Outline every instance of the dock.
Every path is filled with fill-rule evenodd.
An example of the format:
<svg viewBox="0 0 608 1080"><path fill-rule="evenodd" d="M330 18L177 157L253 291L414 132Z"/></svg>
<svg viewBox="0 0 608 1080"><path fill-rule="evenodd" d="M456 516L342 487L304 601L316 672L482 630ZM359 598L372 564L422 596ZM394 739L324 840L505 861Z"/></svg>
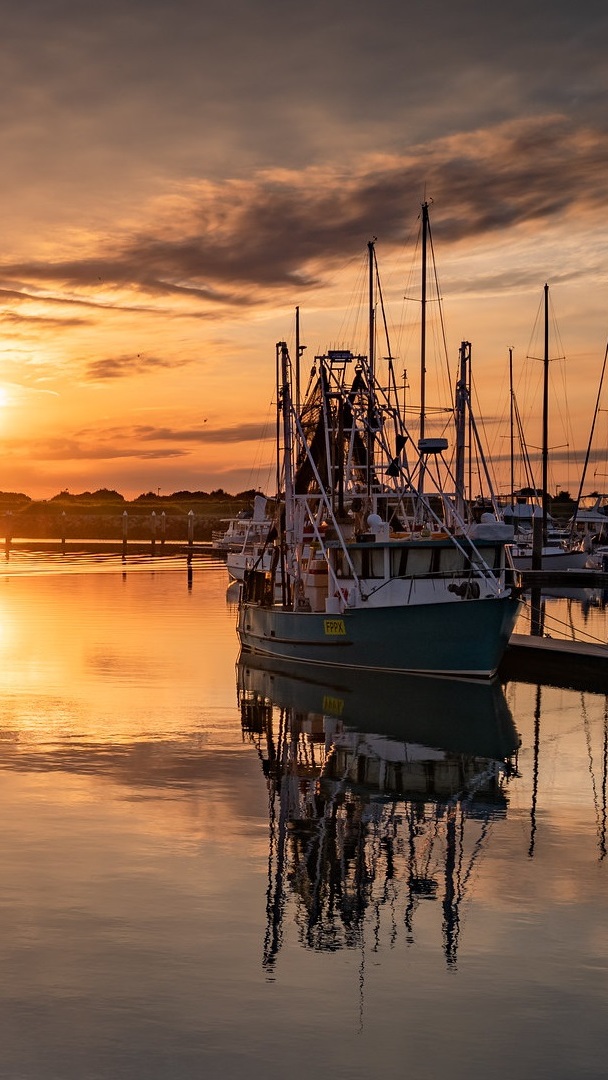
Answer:
<svg viewBox="0 0 608 1080"><path fill-rule="evenodd" d="M548 685L561 688L608 694L608 645L576 641L516 634L512 634L499 671L500 678L505 681L515 681Z"/></svg>
<svg viewBox="0 0 608 1080"><path fill-rule="evenodd" d="M608 573L603 571L588 569L575 569L563 571L531 570L520 571L519 575L523 591L528 591L532 589L549 590L579 588L602 589L608 589Z"/></svg>

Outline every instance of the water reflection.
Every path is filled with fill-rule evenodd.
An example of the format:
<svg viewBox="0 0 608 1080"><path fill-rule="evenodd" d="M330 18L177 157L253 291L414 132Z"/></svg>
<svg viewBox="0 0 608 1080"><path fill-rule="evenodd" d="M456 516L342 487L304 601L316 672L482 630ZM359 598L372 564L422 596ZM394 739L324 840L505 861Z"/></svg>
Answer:
<svg viewBox="0 0 608 1080"><path fill-rule="evenodd" d="M415 941L417 912L430 901L440 913L440 932L447 966L456 967L461 926L460 908L494 821L507 813L506 785L514 770L518 737L500 684L390 675L382 680L364 673L314 682L248 656L236 665L243 733L257 748L268 787L270 832L267 919L263 964L271 976L282 944L288 899L293 899L300 943L313 950L363 949L370 941L378 949L384 937L392 947L402 933L408 945Z"/></svg>

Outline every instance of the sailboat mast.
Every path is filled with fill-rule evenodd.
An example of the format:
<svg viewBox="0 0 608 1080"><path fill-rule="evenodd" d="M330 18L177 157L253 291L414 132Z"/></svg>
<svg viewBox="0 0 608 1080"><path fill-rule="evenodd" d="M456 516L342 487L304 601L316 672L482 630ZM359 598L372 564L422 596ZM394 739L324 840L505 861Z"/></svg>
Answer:
<svg viewBox="0 0 608 1080"><path fill-rule="evenodd" d="M460 518L464 521L466 504L465 499L465 473L466 439L465 435L467 390L468 389L467 374L469 368L471 352L471 346L469 342L462 341L460 348L460 370L456 393L456 447L455 470L456 504L456 511Z"/></svg>
<svg viewBox="0 0 608 1080"><path fill-rule="evenodd" d="M543 401L542 452L542 519L543 545L547 544L548 494L548 410L549 362L549 317L548 304L549 286L545 283L544 290L544 348Z"/></svg>
<svg viewBox="0 0 608 1080"><path fill-rule="evenodd" d="M514 510L514 485L515 481L514 476L514 396L513 373L513 347L509 347L509 375L510 397L510 499L511 509Z"/></svg>
<svg viewBox="0 0 608 1080"><path fill-rule="evenodd" d="M425 435L426 387L426 315L427 293L427 248L429 223L428 204L425 200L422 205L422 254L421 277L421 343L420 382L420 423L419 438L423 439Z"/></svg>
<svg viewBox="0 0 608 1080"><path fill-rule="evenodd" d="M278 342L280 386L279 391L279 407L282 411L282 427L284 466L285 505L285 539L288 550L293 549L294 537L294 497L293 474L293 447L291 382L290 359L286 342Z"/></svg>

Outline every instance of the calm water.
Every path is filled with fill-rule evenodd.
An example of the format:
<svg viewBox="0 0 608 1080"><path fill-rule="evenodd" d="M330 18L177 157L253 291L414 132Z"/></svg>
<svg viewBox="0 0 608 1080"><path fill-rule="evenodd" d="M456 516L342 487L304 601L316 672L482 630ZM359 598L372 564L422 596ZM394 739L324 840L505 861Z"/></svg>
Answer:
<svg viewBox="0 0 608 1080"><path fill-rule="evenodd" d="M222 563L195 561L190 582L182 562L23 558L11 559L0 575L0 868L0 1076L16 1080L152 1078L401 1078L406 1076L604 1078L608 1051L608 950L606 824L607 718L604 696L521 684L478 687L416 679L323 684L247 665L236 668L235 608ZM606 642L606 613L600 597L547 602L566 637L576 620Z"/></svg>

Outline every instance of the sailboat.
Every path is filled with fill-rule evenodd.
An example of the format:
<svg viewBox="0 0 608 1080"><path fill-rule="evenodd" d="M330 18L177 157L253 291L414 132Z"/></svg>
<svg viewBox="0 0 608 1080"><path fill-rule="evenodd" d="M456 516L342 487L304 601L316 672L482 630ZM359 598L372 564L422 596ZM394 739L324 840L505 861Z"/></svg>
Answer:
<svg viewBox="0 0 608 1080"><path fill-rule="evenodd" d="M517 570L541 569L551 571L558 571L585 568L588 556L580 547L573 546L571 532L556 530L548 508L548 447L549 411L549 285L544 285L544 341L543 374L542 441L542 479L540 504L514 501L513 488L513 433L511 437L511 505L503 511L504 520L514 525L515 535L511 553L513 564ZM512 369L512 350L510 350L511 415L511 431L513 432L514 395ZM542 541L535 545L534 540L535 519L542 534Z"/></svg>
<svg viewBox="0 0 608 1080"><path fill-rule="evenodd" d="M517 585L505 551L513 531L499 521L469 525L463 512L464 499L458 463L453 478L447 457L448 439L422 436L416 442L405 424L390 357L387 386L380 383L375 354L375 313L379 286L374 241L368 243L369 283L369 350L367 356L339 348L315 357L308 395L299 403L299 345L293 363L285 340L276 345L278 488L285 493L276 522L270 570L255 569L246 574L239 601L237 629L243 651L298 663L387 672L411 672L489 678L496 672L521 608ZM464 446L464 410L457 407L456 447ZM277 598L275 583L280 574L281 588Z"/></svg>

